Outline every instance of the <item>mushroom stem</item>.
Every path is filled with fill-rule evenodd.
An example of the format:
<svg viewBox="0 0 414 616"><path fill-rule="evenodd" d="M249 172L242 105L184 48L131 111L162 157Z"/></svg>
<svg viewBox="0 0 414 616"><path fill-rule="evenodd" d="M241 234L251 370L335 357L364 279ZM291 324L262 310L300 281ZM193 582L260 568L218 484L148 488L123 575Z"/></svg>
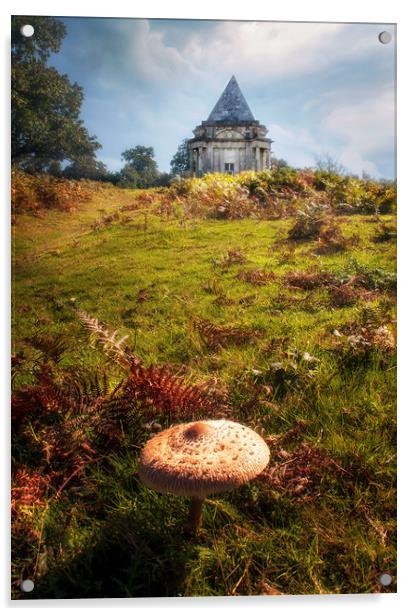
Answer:
<svg viewBox="0 0 414 616"><path fill-rule="evenodd" d="M202 507L204 500L203 498L199 498L193 497L191 501L189 513L189 520L188 522L189 530L195 534L196 534L200 528L202 519Z"/></svg>

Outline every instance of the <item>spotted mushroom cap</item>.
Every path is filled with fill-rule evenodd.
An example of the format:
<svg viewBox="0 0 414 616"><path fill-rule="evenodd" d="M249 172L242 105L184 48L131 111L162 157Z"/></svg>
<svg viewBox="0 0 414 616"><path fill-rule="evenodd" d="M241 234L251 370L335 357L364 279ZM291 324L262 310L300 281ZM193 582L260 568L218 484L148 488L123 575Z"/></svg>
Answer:
<svg viewBox="0 0 414 616"><path fill-rule="evenodd" d="M235 422L224 420L207 420L176 425L158 434L149 440L142 450L139 469L140 478L149 487L163 493L172 493L177 495L202 498L208 495L234 489L258 475L268 465L270 454L269 449L264 440L252 429Z"/></svg>

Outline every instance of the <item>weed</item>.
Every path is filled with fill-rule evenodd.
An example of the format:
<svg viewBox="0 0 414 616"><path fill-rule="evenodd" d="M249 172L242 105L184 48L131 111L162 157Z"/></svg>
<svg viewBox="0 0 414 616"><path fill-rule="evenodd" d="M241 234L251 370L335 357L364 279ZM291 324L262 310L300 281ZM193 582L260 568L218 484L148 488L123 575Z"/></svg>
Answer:
<svg viewBox="0 0 414 616"><path fill-rule="evenodd" d="M349 243L345 238L339 226L331 219L320 231L318 239L318 246L316 250L317 254L331 254L341 252L347 249Z"/></svg>
<svg viewBox="0 0 414 616"><path fill-rule="evenodd" d="M396 348L395 337L390 327L385 324L378 327L374 326L363 326L353 323L342 329L345 333L340 332L337 330L334 331L335 340L333 348L339 355L343 363L350 364L360 361L368 361L375 356L378 351L386 355L394 355Z"/></svg>
<svg viewBox="0 0 414 616"><path fill-rule="evenodd" d="M76 181L42 175L29 175L16 168L12 168L12 208L15 213L26 211L38 211L42 209L59 209L70 211L80 203L86 201L90 200L94 192L103 188L100 183L89 181Z"/></svg>
<svg viewBox="0 0 414 616"><path fill-rule="evenodd" d="M380 243L391 241L395 241L397 236L397 230L395 225L388 224L384 223L380 223L375 233L372 238L373 242Z"/></svg>
<svg viewBox="0 0 414 616"><path fill-rule="evenodd" d="M264 385L269 388L268 393L271 393L280 400L290 392L299 387L305 387L307 383L313 380L317 373L318 369L319 359L310 355L308 352L300 352L296 349L288 349L282 352L281 361L272 361L266 369L255 369L251 371L251 377L256 384Z"/></svg>
<svg viewBox="0 0 414 616"><path fill-rule="evenodd" d="M278 278L274 272L258 268L257 269L245 270L240 271L237 277L238 279L248 283L255 286L263 286L270 283L274 282Z"/></svg>
<svg viewBox="0 0 414 616"><path fill-rule="evenodd" d="M232 249L227 252L227 254L217 259L213 259L213 264L220 267L226 269L232 266L246 263L247 258L243 251L238 249Z"/></svg>
<svg viewBox="0 0 414 616"><path fill-rule="evenodd" d="M341 479L347 476L352 477L351 473L338 464L330 455L306 442L302 442L291 451L287 451L283 448L278 448L273 453L273 464L261 474L260 478L276 489L297 498L304 499L308 502L310 498L320 497L321 484L326 481L327 473Z"/></svg>
<svg viewBox="0 0 414 616"><path fill-rule="evenodd" d="M333 274L326 271L314 270L311 269L306 271L295 271L287 272L284 277L284 281L289 287L307 290L311 290L333 284L336 280Z"/></svg>
<svg viewBox="0 0 414 616"><path fill-rule="evenodd" d="M140 405L146 418L155 416L167 417L169 421L180 419L192 419L209 416L217 417L225 414L227 409L225 401L212 393L208 385L191 385L185 382L183 377L174 376L168 368L151 366L147 368L135 364L131 369L131 373L124 387L124 398L129 403L133 402Z"/></svg>
<svg viewBox="0 0 414 616"><path fill-rule="evenodd" d="M335 275L337 279L343 282L347 282L352 279L355 286L359 286L368 290L379 291L396 291L397 277L395 272L383 269L382 267L376 267L351 259L343 267L335 269Z"/></svg>
<svg viewBox="0 0 414 616"><path fill-rule="evenodd" d="M376 297L376 293L373 291L367 291L357 285L351 284L355 281L351 278L348 282L338 286L332 286L329 288L330 304L335 307L342 307L355 305L359 300L370 301ZM356 278L355 280L356 284L358 282Z"/></svg>
<svg viewBox="0 0 414 616"><path fill-rule="evenodd" d="M210 350L217 350L221 347L224 347L230 345L241 345L246 344L256 339L261 336L261 331L248 329L242 327L228 326L222 326L200 318L193 318L193 326L197 331L201 339Z"/></svg>
<svg viewBox="0 0 414 616"><path fill-rule="evenodd" d="M327 207L321 204L315 203L311 203L306 205L303 210L298 211L295 223L288 233L288 239L292 240L301 241L316 239L320 233L323 225L325 224L327 212Z"/></svg>

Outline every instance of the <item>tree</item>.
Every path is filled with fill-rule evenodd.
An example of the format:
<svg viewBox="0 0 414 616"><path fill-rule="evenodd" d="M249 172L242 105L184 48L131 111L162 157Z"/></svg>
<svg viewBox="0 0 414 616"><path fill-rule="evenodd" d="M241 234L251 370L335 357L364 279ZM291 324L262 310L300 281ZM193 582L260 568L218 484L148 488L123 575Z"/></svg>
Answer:
<svg viewBox="0 0 414 616"><path fill-rule="evenodd" d="M286 160L282 158L279 159L274 157L271 157L271 167L274 168L285 168L289 166Z"/></svg>
<svg viewBox="0 0 414 616"><path fill-rule="evenodd" d="M171 174L183 176L186 172L190 171L190 153L188 145L188 140L184 139L178 148L177 152L173 157L170 163L171 169Z"/></svg>
<svg viewBox="0 0 414 616"><path fill-rule="evenodd" d="M331 207L344 201L346 197L346 192L349 182L349 178L346 174L346 169L340 162L334 159L327 153L323 158L316 158L315 187L319 190L324 190L328 198L328 202Z"/></svg>
<svg viewBox="0 0 414 616"><path fill-rule="evenodd" d="M346 170L344 166L340 162L336 160L327 152L323 157L317 157L315 161L317 171L325 172L332 175L338 176L342 176L346 174Z"/></svg>
<svg viewBox="0 0 414 616"><path fill-rule="evenodd" d="M91 156L83 156L74 161L64 169L63 174L65 177L73 179L88 179L105 181L110 179L110 174L107 168L103 162L97 161L95 157Z"/></svg>
<svg viewBox="0 0 414 616"><path fill-rule="evenodd" d="M121 156L127 163L120 172L120 185L127 187L145 188L154 185L159 174L156 162L154 158L154 151L152 147L138 145L123 152Z"/></svg>
<svg viewBox="0 0 414 616"><path fill-rule="evenodd" d="M83 99L83 90L77 83L71 84L67 76L61 74L54 68L46 65L51 52L58 52L66 32L64 24L58 20L50 17L38 17L12 16L11 73L12 82L11 137L12 162L30 172L45 171L52 162L73 161L85 156L94 157L97 149L101 147L94 136L90 136L79 116ZM30 22L36 31L33 37L24 37L20 32L21 26Z"/></svg>

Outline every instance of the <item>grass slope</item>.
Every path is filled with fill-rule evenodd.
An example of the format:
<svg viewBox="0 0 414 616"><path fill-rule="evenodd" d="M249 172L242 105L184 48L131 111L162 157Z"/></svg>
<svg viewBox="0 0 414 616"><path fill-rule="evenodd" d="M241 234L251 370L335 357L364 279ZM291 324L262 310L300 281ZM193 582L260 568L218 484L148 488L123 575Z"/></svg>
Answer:
<svg viewBox="0 0 414 616"><path fill-rule="evenodd" d="M135 475L141 445L154 433L143 421L134 442L119 451L110 453L87 467L81 481L70 481L58 498L48 491L42 505L32 504L20 510L20 518L34 533L28 549L22 547L18 532L14 547L14 597L22 597L17 585L21 576L35 578L35 589L29 598L47 598L388 592L396 590L395 447L395 355L377 343L359 355L348 337L371 323L392 327L395 316L393 277L395 269L395 243L372 241L378 225L373 217L357 216L336 218L346 238L358 237L354 245L341 253L318 255L316 240L292 244L285 240L294 220L258 221L182 220L134 212L96 230L92 223L134 200L135 191L105 191L73 213L50 211L42 217L21 214L14 228L14 353L20 356L15 388L35 382L33 366L40 361L34 338L40 335L64 339L66 349L58 367L59 371L106 372L113 386L122 374L97 348L92 348L73 308L81 309L129 337L128 343L145 364L169 364L193 381L212 379L229 394L235 418L265 433L275 445L273 465L285 464L292 476L278 475L278 482L255 481L237 491L207 500L202 536L195 542L182 533L188 502L173 496L162 496L146 489ZM338 307L327 284L309 291L287 285L285 274L310 269L327 271L344 280L355 274L370 280L370 287ZM258 332L256 337L226 342L220 336L224 327ZM15 463L37 466L18 438L13 450ZM258 269L275 274L261 285L246 281L244 272ZM377 578L385 570L393 575L393 585L382 589ZM213 339L200 326L204 321L216 327ZM302 446L311 447L309 456L301 457ZM166 428L169 420L158 415L157 421Z"/></svg>

